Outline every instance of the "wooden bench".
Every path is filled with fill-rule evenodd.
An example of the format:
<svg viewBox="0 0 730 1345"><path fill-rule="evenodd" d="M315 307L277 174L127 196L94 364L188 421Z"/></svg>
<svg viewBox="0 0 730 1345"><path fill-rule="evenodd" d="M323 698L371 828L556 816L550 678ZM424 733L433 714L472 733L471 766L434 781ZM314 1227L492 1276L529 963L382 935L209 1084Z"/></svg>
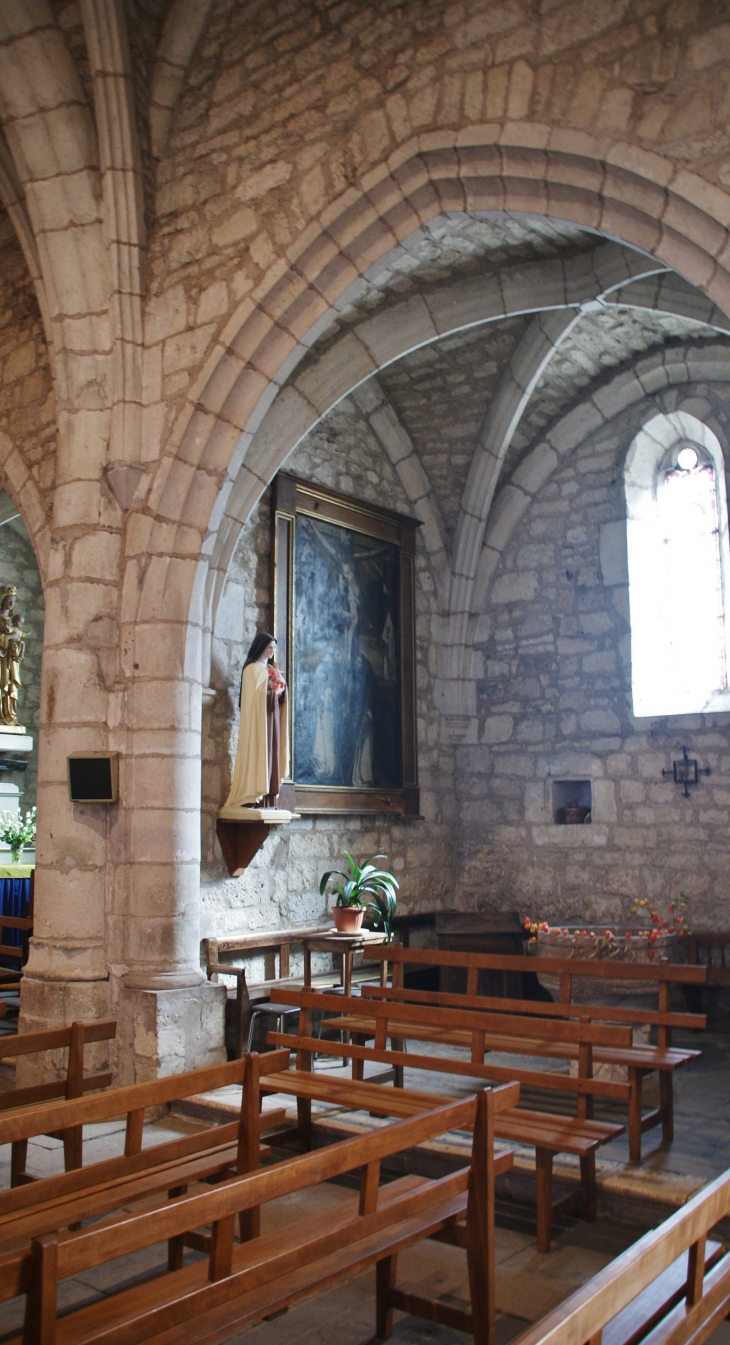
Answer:
<svg viewBox="0 0 730 1345"><path fill-rule="evenodd" d="M240 1059L245 1051L253 1006L275 996L282 981L291 986L304 985L308 973L313 983L322 987L333 987L339 980L337 972L324 972L311 977L311 955L305 948L305 968L301 977L290 977L290 955L293 948L305 946L309 940L332 934L330 925L240 934L218 939L208 938L203 940L207 978L217 984L221 976L235 978L235 986L228 988L226 1007L226 1025L232 1036L232 1048L228 1053ZM265 980L248 984L247 966L225 961L230 956L251 956L264 954ZM368 971L355 973L358 980L372 973Z"/></svg>
<svg viewBox="0 0 730 1345"><path fill-rule="evenodd" d="M702 1015L672 1015L670 1008L670 988L672 984L693 985L704 983L705 968L659 962L654 964L539 958L540 971L559 977L559 1005L572 1007L573 981L586 978L605 983L612 980L651 981L657 984L658 1006L657 1010L587 1006L592 1021L621 1022L635 1027L649 1024L657 1028L657 1045L601 1046L594 1053L594 1063L622 1066L627 1069L629 1081L629 1154L632 1162L641 1162L642 1134L661 1124L663 1140L670 1142L673 1138L673 1071L702 1053L696 1050L673 1048L671 1044L672 1027L681 1025L704 1029L706 1021ZM395 984L401 983L404 964L413 963L462 968L467 972L467 993L473 996L477 994L479 972L485 968L512 970L524 965L524 959L498 955L453 953L429 950L410 950L390 945L385 949L367 949L366 958L390 962L393 967ZM659 1106L644 1114L643 1106L643 1081L654 1072L658 1074L660 1095Z"/></svg>
<svg viewBox="0 0 730 1345"><path fill-rule="evenodd" d="M376 1265L376 1330L382 1336L389 1334L393 1309L402 1309L472 1333L478 1345L490 1345L494 1338L494 1180L492 1156L495 1115L513 1104L517 1089L508 1088L445 1104L414 1118L397 1122L363 1138L351 1139L221 1183L213 1191L175 1197L166 1207L136 1212L92 1228L34 1238L31 1248L7 1254L0 1264L3 1298L26 1295L24 1334L13 1339L16 1345L91 1345L95 1342L216 1342L339 1280ZM147 1278L97 1302L58 1312L58 1287L62 1280L165 1241L176 1246L203 1226L212 1228L206 1259L184 1267L176 1263L162 1276L154 1266ZM466 1243L471 1300L469 1311L401 1291L396 1284L398 1252L422 1239L435 1236ZM290 1220L286 1225L234 1244L236 1219L257 1214L263 1205L360 1169L359 1191L331 1208ZM381 1163L394 1155L453 1130L474 1127L471 1165L440 1179L407 1176L380 1186ZM456 1231L465 1219L463 1239Z"/></svg>
<svg viewBox="0 0 730 1345"><path fill-rule="evenodd" d="M549 1251L553 1217L581 1206L588 1220L596 1217L595 1152L623 1131L625 1126L594 1120L590 1114L593 1097L628 1098L628 1084L592 1079L592 1055L595 1041L631 1039L629 1029L568 1022L550 1023L541 1028L558 1052L576 1043L579 1047L578 1075L485 1063L482 1042L485 1026L484 1013L463 1011L456 1015L461 1032L475 1035L471 1061L402 1050L396 1043L423 1030L429 1041L438 1039L442 1024L434 1020L434 1010L416 1005L371 1001L367 1005L374 1021L372 1029L362 1018L362 999L329 995L321 990L282 990L283 1001L301 1007L298 1039L271 1032L267 1040L278 1045L289 1044L297 1051L298 1068L311 1069L313 1052L351 1057L355 1076L361 1076L365 1061L501 1083L511 1080L577 1099L578 1116L570 1117L521 1108L499 1117L498 1137L536 1148L537 1224L539 1251ZM555 1203L552 1197L553 1161L558 1153L567 1153L579 1158L581 1180L578 1188ZM311 1034L312 1012L344 1010L342 1018L330 1020L354 1034L352 1043L322 1041ZM368 1085L380 1091L384 1106L396 1109L401 1088L384 1088L370 1080ZM505 1014L493 1015L501 1029L519 1034L519 1020ZM311 1108L300 1105L300 1125L311 1128ZM364 1045L366 1037L375 1035L375 1045ZM390 1050L385 1046L389 1036L393 1044Z"/></svg>
<svg viewBox="0 0 730 1345"><path fill-rule="evenodd" d="M260 1114L259 1072L256 1056L242 1060L114 1090L92 1097L30 1108L0 1117L0 1143L17 1141L37 1133L101 1122L127 1114L123 1154L0 1193L0 1251L34 1238L155 1196L163 1199L195 1182L218 1180L230 1174L253 1170L260 1165L260 1136L285 1124L285 1112L281 1108ZM163 1107L199 1092L238 1084L243 1089L238 1120L142 1149L143 1125L146 1109ZM272 1052L266 1066L269 1071L288 1069L289 1051ZM179 1261L183 1248L178 1245L170 1251Z"/></svg>
<svg viewBox="0 0 730 1345"><path fill-rule="evenodd" d="M730 1312L730 1254L720 1242L709 1239L710 1230L730 1214L730 1173L725 1173L688 1201L679 1211L639 1240L560 1305L511 1341L511 1345L565 1345L569 1342L594 1345L636 1345L643 1340L649 1345L702 1345Z"/></svg>
<svg viewBox="0 0 730 1345"><path fill-rule="evenodd" d="M33 928L32 912L28 918L24 918L0 915L0 992L18 989L22 978L22 969L27 961L29 949L29 942ZM5 937L5 932L20 932L20 943L7 943ZM0 1018L6 1018L8 1005L4 998L0 998Z"/></svg>
<svg viewBox="0 0 730 1345"><path fill-rule="evenodd" d="M0 1039L0 1059L7 1060L44 1052L68 1050L65 1077L38 1084L0 1092L0 1114L9 1109L18 1109L57 1098L81 1098L86 1093L109 1088L113 1076L109 1071L84 1075L84 1048L89 1044L112 1040L116 1035L116 1020L104 1020L89 1023L75 1022L69 1027L19 1034ZM56 1131L34 1133L51 1133L63 1139L66 1170L81 1166L81 1129L72 1126L60 1134ZM20 1139L13 1143L11 1155L11 1185L15 1186L28 1179L25 1174L27 1140Z"/></svg>

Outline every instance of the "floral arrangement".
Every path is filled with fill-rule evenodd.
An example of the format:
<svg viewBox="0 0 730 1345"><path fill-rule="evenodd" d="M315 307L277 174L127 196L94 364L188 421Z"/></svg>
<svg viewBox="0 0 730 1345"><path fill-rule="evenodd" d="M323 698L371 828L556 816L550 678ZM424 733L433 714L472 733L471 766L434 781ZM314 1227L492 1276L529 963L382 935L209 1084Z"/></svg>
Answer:
<svg viewBox="0 0 730 1345"><path fill-rule="evenodd" d="M283 675L278 667L273 664L268 664L268 683L269 689L274 691L279 698L286 688L286 682Z"/></svg>
<svg viewBox="0 0 730 1345"><path fill-rule="evenodd" d="M24 818L20 813L0 812L0 840L10 847L12 862L18 864L22 849L34 841L36 834L36 817L37 809L34 807L27 811Z"/></svg>
<svg viewBox="0 0 730 1345"><path fill-rule="evenodd" d="M683 891L678 898L669 902L669 914L664 919L648 899L637 900L631 908L631 915L646 912L650 921L648 928L625 932L624 941L634 938L647 939L649 960L655 957L654 945L660 935L675 935L679 938L686 938L692 932L685 914L688 898ZM586 930L572 930L558 926L551 927L547 922L537 922L527 915L523 921L523 928L529 936L529 943L537 943L537 933L541 932L569 937L591 939L597 943L600 951L605 951L606 956L621 956L622 937L610 929L606 929L602 936Z"/></svg>

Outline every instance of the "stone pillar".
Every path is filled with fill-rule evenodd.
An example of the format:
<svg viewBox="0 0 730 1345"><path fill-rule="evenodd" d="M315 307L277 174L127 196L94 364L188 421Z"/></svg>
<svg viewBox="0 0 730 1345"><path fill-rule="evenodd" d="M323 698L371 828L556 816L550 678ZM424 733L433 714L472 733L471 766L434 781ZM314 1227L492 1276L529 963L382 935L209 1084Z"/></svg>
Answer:
<svg viewBox="0 0 730 1345"><path fill-rule="evenodd" d="M123 972L112 994L120 1018L120 1082L145 1079L225 1061L224 1036L225 987L208 983L200 967L199 900L200 885L201 685L191 680L142 675L150 666L140 653L139 675L126 696L126 754L121 822L125 835L125 862L117 871L111 945L122 954ZM165 667L164 631L153 645L152 673Z"/></svg>
<svg viewBox="0 0 730 1345"><path fill-rule="evenodd" d="M64 1025L78 1018L117 1017L116 1059L119 1083L145 1079L225 1060L224 1037L225 987L208 984L200 969L199 938L200 786L200 686L190 681L146 680L108 692L101 682L95 649L67 643L68 631L51 600L45 631L39 763L37 866L34 937L22 989L21 1030ZM119 802L115 805L70 804L65 761L71 750L120 751Z"/></svg>

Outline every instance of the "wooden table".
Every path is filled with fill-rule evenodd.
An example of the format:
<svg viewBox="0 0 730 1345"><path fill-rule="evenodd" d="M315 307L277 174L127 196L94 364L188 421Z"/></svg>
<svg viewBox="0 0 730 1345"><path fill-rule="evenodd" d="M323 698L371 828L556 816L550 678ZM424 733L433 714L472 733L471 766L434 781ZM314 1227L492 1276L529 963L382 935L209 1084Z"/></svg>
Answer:
<svg viewBox="0 0 730 1345"><path fill-rule="evenodd" d="M351 995L352 973L354 954L363 950L366 946L379 945L386 942L386 934L382 931L361 930L355 934L347 935L333 931L314 936L306 936L302 939L304 951L304 983L308 988L312 985L311 968L311 952L324 952L341 957L341 982L346 996ZM384 960L381 964L380 976L381 984L387 984L387 964Z"/></svg>

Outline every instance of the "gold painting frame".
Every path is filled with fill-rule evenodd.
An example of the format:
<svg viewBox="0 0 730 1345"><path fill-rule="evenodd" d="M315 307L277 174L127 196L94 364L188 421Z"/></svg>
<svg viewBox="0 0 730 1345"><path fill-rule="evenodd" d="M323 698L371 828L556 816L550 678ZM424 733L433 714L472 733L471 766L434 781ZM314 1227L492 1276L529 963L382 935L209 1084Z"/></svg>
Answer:
<svg viewBox="0 0 730 1345"><path fill-rule="evenodd" d="M277 638L277 662L286 676L290 700L289 726L292 779L282 782L278 805L306 815L329 814L387 814L416 817L420 810L417 752L415 616L415 576L414 572L417 520L280 472L272 484L272 632ZM295 659L295 629L296 555L297 519L318 520L358 535L388 543L395 549L397 582L397 701L399 764L397 784L382 786L310 783L297 780L296 726L297 722Z"/></svg>

